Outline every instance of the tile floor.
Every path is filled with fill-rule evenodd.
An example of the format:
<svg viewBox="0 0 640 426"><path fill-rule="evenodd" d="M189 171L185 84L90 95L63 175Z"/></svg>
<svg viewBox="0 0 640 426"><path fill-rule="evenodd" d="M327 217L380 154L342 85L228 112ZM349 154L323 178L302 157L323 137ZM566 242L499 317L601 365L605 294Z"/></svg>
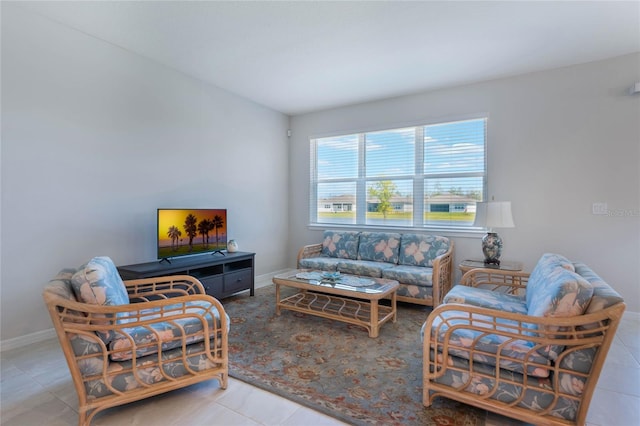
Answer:
<svg viewBox="0 0 640 426"><path fill-rule="evenodd" d="M97 415L93 422L94 426L121 425L264 425L303 426L342 425L339 421L230 377L228 390L220 390L216 381L209 381L146 400L107 410ZM77 425L77 399L63 355L56 340L52 339L30 345L26 347L4 351L0 355L0 426ZM592 426L629 426L640 425L640 315L625 315L607 359L591 404L586 424ZM486 426L521 426L523 423L489 413ZM256 285L268 285L270 279Z"/></svg>

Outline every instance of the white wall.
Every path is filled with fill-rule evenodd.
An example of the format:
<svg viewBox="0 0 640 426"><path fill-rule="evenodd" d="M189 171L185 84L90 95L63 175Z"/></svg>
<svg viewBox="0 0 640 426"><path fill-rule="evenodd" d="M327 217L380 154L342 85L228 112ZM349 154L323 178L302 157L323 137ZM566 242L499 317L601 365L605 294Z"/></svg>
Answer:
<svg viewBox="0 0 640 426"><path fill-rule="evenodd" d="M488 194L498 200L511 200L516 228L499 230L504 240L503 260L522 260L529 272L543 252L556 252L588 264L625 297L630 311L640 312L640 95L629 95L627 91L634 82L640 81L640 54L632 54L608 60L470 85L329 110L293 117L291 121L290 228L289 259L294 259L298 248L305 244L321 241L321 231L308 228L309 136L315 136L380 128L390 128L416 122L452 119L483 113L488 115ZM479 237L456 237L456 262L469 258L481 258ZM623 216L599 216L591 214L593 202L607 202L610 210Z"/></svg>
<svg viewBox="0 0 640 426"><path fill-rule="evenodd" d="M2 7L2 61L1 230L2 236L1 269L1 331L2 341L52 328L41 298L42 287L63 267L76 267L96 255L110 255L117 265L156 259L156 207L228 208L228 234L239 242L240 250L255 251L258 275L286 266L288 165L288 117L164 67L133 54L5 3Z"/></svg>
<svg viewBox="0 0 640 426"><path fill-rule="evenodd" d="M630 311L640 312L640 119L640 96L629 96L625 90L640 78L640 54L635 54L600 62L303 115L291 119L292 137L287 143L288 117L183 75L138 56L5 3L2 7L2 128L0 152L0 298L2 342L52 327L40 297L47 280L63 267L78 266L94 255L110 255L118 265L155 259L155 208L176 206L228 208L229 235L239 241L241 249L255 251L258 275L294 265L298 247L320 239L320 231L308 229L308 137L314 135L389 127L425 120L456 118L484 112L489 115L489 194L500 200L511 200L517 227L500 232L505 241L504 259L523 260L529 270L543 251L555 251L586 262L626 297ZM456 260L480 256L479 237L456 237ZM591 203L605 200L611 210L636 212L633 216L612 217L591 215Z"/></svg>

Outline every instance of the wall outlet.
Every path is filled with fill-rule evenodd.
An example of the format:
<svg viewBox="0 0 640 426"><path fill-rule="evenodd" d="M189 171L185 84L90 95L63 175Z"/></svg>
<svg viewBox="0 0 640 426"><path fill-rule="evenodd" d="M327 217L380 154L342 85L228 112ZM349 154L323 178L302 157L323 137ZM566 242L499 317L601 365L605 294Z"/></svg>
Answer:
<svg viewBox="0 0 640 426"><path fill-rule="evenodd" d="M608 207L606 202L596 202L592 204L592 214L597 215L607 215L608 213Z"/></svg>

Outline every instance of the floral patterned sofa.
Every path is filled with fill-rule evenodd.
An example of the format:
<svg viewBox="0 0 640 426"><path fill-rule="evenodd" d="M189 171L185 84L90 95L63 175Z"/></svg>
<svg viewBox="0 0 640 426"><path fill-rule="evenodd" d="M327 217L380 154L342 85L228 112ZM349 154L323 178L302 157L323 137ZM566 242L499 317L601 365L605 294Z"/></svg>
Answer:
<svg viewBox="0 0 640 426"><path fill-rule="evenodd" d="M228 335L229 319L219 301L205 293L201 283L191 276L174 276L122 281L113 262L107 257L96 257L78 269L64 269L44 289L43 296L69 367L79 399L79 425L88 425L96 414L104 409L138 400L209 379L217 379L224 390L227 386L228 374Z"/></svg>
<svg viewBox="0 0 640 426"><path fill-rule="evenodd" d="M583 263L572 262L560 255L548 253L542 256L531 274L491 269L474 269L463 275L461 285L456 286L445 296L443 304L433 310L422 328L423 346L423 403L428 407L436 396L443 396L533 424L584 425L589 405L606 356L625 307L622 297Z"/></svg>
<svg viewBox="0 0 640 426"><path fill-rule="evenodd" d="M397 300L436 307L452 285L453 242L442 236L412 233L366 232L325 230L322 243L304 246L299 251L297 261L298 268L321 270L364 276L392 279L399 282L399 288L397 292Z"/></svg>

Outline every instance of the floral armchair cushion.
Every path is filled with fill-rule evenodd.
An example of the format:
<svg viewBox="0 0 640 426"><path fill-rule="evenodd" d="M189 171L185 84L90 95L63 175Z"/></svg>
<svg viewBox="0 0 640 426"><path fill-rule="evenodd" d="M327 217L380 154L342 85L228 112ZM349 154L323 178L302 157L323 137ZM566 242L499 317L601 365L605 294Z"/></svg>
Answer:
<svg viewBox="0 0 640 426"><path fill-rule="evenodd" d="M398 264L400 241L400 233L380 233L364 232L360 234L360 239L358 253L358 259L361 260L381 262L385 262L394 264Z"/></svg>
<svg viewBox="0 0 640 426"><path fill-rule="evenodd" d="M72 284L78 300L87 303L101 305L121 305L129 303L128 293L121 278L112 260L107 256L93 258L85 265L80 268L72 277Z"/></svg>
<svg viewBox="0 0 640 426"><path fill-rule="evenodd" d="M526 299L528 315L542 317L569 317L581 315L585 312L590 303L594 289L590 283L574 271L573 265L567 260L558 255L544 255L534 269L527 284ZM554 361L565 348L558 345L549 345L538 350ZM559 327L552 328L546 327L545 332L562 331ZM534 325L530 325L532 330L529 334L533 336L539 334L533 331L539 329Z"/></svg>
<svg viewBox="0 0 640 426"><path fill-rule="evenodd" d="M464 325L469 323L469 313L464 311L448 311L442 313L442 318L438 318L432 323L431 335L441 343L448 342L448 354L467 359L471 357L479 363L495 366L519 373L525 373L532 376L544 378L549 376L549 359L535 347L533 342L525 340L508 338L501 335L491 334L491 324L495 321L500 324L504 330L516 333L519 326L518 322L501 318L497 318L481 315L474 315L472 323L478 326L488 328L483 332L464 328ZM426 321L421 330L421 335L424 336L425 330Z"/></svg>
<svg viewBox="0 0 640 426"><path fill-rule="evenodd" d="M595 313L619 303L625 302L623 298L611 287L586 265L578 262L574 263L575 271L593 286L593 295L587 308L585 314ZM583 373L589 373L597 352L595 348L586 348L581 350L572 351L562 358L559 367ZM559 383L562 389L567 392L577 396L582 395L587 379L584 374L573 374L564 371L559 374ZM587 330L600 328L601 324L597 323L592 323L579 327Z"/></svg>
<svg viewBox="0 0 640 426"><path fill-rule="evenodd" d="M78 300L72 288L71 280L76 271L75 269L63 269L52 279L49 282L45 290L70 301L78 301ZM85 322L80 318L85 318L84 314L80 312L72 310L68 310L67 312L73 316L77 316L79 322Z"/></svg>
<svg viewBox="0 0 640 426"><path fill-rule="evenodd" d="M545 291L543 289L547 284L547 276L557 268L562 268L574 272L576 271L571 261L562 255L550 253L545 253L540 258L529 277L526 290L526 297L527 301L532 300L535 294L541 291Z"/></svg>
<svg viewBox="0 0 640 426"><path fill-rule="evenodd" d="M110 356L113 361L124 361L133 359L132 347L135 343L137 358L152 354L158 353L158 341L161 345L162 352L178 347L184 343L188 345L204 340L203 322L196 316L142 326L133 327L122 329L125 334L117 332L108 346L112 352ZM186 310L186 314L191 310L195 313L202 313L212 308L210 302L187 302L190 307ZM215 320L217 329L221 326L219 312L215 310L205 314L209 327L212 328ZM139 321L151 320L159 316L157 310L149 309ZM174 307L168 306L163 308L165 312L170 312ZM231 324L228 315L226 324ZM182 309L175 312L182 313Z"/></svg>
<svg viewBox="0 0 640 426"><path fill-rule="evenodd" d="M425 234L410 234L402 234L399 256L399 264L404 265L428 267L432 267L434 258L447 252L450 246L449 239L445 237Z"/></svg>
<svg viewBox="0 0 640 426"><path fill-rule="evenodd" d="M71 279L72 287L78 301L90 304L116 306L129 304L128 294L125 286L113 262L109 257L104 256L93 258L76 272ZM114 338L113 332L98 332L98 334L106 345Z"/></svg>
<svg viewBox="0 0 640 426"><path fill-rule="evenodd" d="M84 385L89 399L95 399L121 392L125 392L164 381L169 381L191 374L195 371L203 371L212 368L213 364L207 353L205 342L194 343L183 348L179 347L162 352L163 365L158 365L157 356L151 355L147 357L136 358L135 362L131 359L119 362L109 362L103 353L99 343L84 335L73 335L71 342L74 353L83 357L77 360L81 375L86 378L94 376L95 380L85 380Z"/></svg>
<svg viewBox="0 0 640 426"><path fill-rule="evenodd" d="M448 368L443 376L438 377L434 381L448 386L457 388L462 391L478 395L484 398L491 392L490 399L496 399L506 404L513 404L526 409L534 409L538 410L549 409L549 415L569 420L575 419L577 409L579 405L579 400L562 397L558 398L550 391L553 387L555 380L553 376L542 378L531 375L526 375L502 368L498 369L489 364L473 363L474 376L470 380L470 364L468 360L454 356L449 356L445 361L440 353L434 354L432 350L430 354L432 360L436 355L441 362L445 362L454 368ZM564 382L559 385L564 391ZM526 388L522 387L524 382Z"/></svg>
<svg viewBox="0 0 640 426"><path fill-rule="evenodd" d="M588 314L597 312L624 301L623 297L618 293L599 276L583 263L578 262L574 264L576 273L578 273L593 286L593 296L585 312Z"/></svg>
<svg viewBox="0 0 640 426"><path fill-rule="evenodd" d="M348 259L356 259L357 257L359 238L360 232L338 231L325 230L323 236L322 249L321 254L328 257Z"/></svg>
<svg viewBox="0 0 640 426"><path fill-rule="evenodd" d="M78 300L75 294L72 289L71 282L73 275L77 272L75 269L71 269L67 268L60 271L54 278L50 280L46 290L55 294L62 297L67 300L76 301Z"/></svg>
<svg viewBox="0 0 640 426"><path fill-rule="evenodd" d="M456 285L444 296L443 303L456 303L467 304L479 307L498 310L506 312L522 314L527 315L527 306L524 298L517 296L491 290L461 285Z"/></svg>
<svg viewBox="0 0 640 426"><path fill-rule="evenodd" d="M593 294L593 286L581 276L573 272L562 267L557 267L551 271L548 271L545 280L545 285L539 285L536 292L531 294L527 291L527 301L528 315L537 316L569 317L583 314L590 302Z"/></svg>

